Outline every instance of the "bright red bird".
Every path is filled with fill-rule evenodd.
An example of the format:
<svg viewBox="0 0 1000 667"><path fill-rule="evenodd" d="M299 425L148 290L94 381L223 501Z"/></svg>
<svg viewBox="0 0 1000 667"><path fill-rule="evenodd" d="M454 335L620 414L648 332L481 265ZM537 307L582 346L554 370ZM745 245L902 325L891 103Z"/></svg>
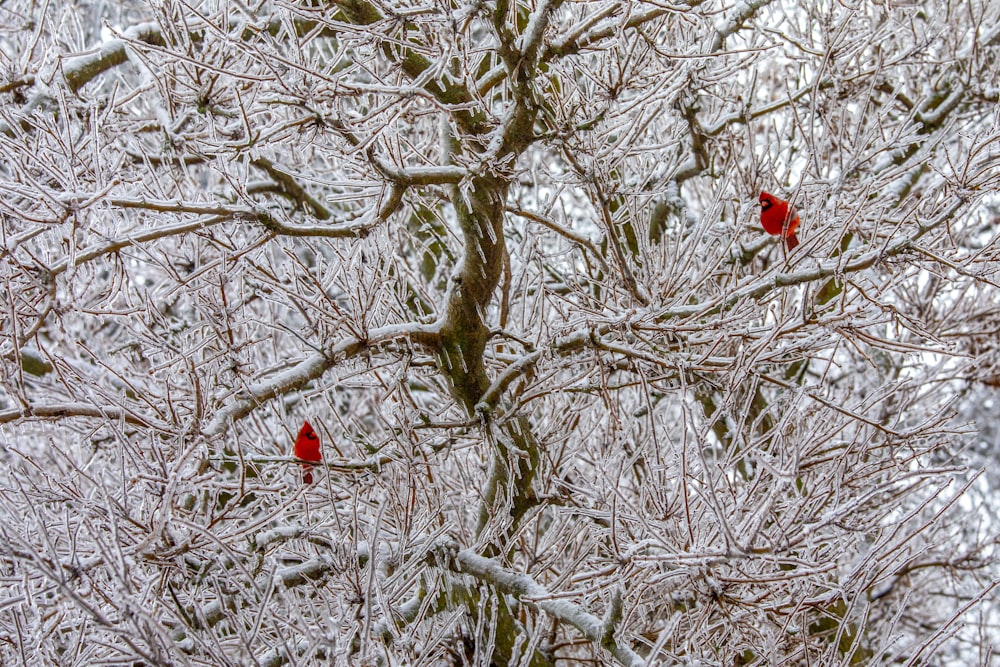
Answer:
<svg viewBox="0 0 1000 667"><path fill-rule="evenodd" d="M791 251L800 244L795 233L800 223L800 218L795 206L786 201L766 192L762 191L759 197L761 209L761 224L767 233L783 237L787 250Z"/></svg>
<svg viewBox="0 0 1000 667"><path fill-rule="evenodd" d="M302 477L304 484L309 485L313 483L312 467L312 463L317 463L322 460L320 440L318 436L308 421L304 421L294 445L294 456L309 463L302 463Z"/></svg>

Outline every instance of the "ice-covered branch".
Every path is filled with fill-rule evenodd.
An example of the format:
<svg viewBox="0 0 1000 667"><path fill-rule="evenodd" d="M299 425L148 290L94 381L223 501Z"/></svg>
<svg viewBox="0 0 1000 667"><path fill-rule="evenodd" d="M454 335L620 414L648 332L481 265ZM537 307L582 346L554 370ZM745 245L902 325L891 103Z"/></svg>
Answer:
<svg viewBox="0 0 1000 667"><path fill-rule="evenodd" d="M154 421L127 409L114 405L96 405L92 403L57 403L53 404L33 404L21 408L0 411L0 425L24 419L96 418L111 422L122 422L135 426L168 432L169 428L167 425Z"/></svg>
<svg viewBox="0 0 1000 667"><path fill-rule="evenodd" d="M613 37L626 30L638 28L669 13L667 8L655 7L638 12L630 13L624 23L620 25L610 21L605 21L603 14L613 15L625 6L615 2L604 12L599 12L597 21L585 21L568 32L563 38L556 40L546 47L541 60L545 61L554 57L563 57L577 53L602 41Z"/></svg>
<svg viewBox="0 0 1000 667"><path fill-rule="evenodd" d="M328 208L319 202L302 187L291 173L278 167L272 160L262 157L258 157L251 163L267 173L278 185L282 191L301 205L311 211L314 216L321 220L329 219L332 215Z"/></svg>
<svg viewBox="0 0 1000 667"><path fill-rule="evenodd" d="M514 595L523 603L538 608L561 622L572 626L591 642L608 650L620 664L635 667L646 664L644 659L621 640L612 635L618 614L610 613L603 620L587 611L582 607L568 600L557 598L528 575L505 569L496 560L484 557L469 549L457 549L456 544L447 542L440 545L440 550L453 553L453 568L458 572L471 575L495 587L503 593ZM611 605L613 613L615 604L613 600Z"/></svg>
<svg viewBox="0 0 1000 667"><path fill-rule="evenodd" d="M164 212L172 212L212 216L191 221L166 225L114 239L100 245L79 250L72 256L50 268L51 275L57 275L71 268L120 251L127 248L162 239L192 233L237 219L256 220L266 229L276 234L289 236L337 238L351 238L365 235L367 227L364 223L356 223L313 225L292 225L284 223L266 213L244 207L162 201L154 201L113 198L108 200L111 205L123 208L141 209Z"/></svg>
<svg viewBox="0 0 1000 667"><path fill-rule="evenodd" d="M578 233L546 216L516 207L507 206L507 211L513 214L539 224L549 229L586 249L600 265L606 272L607 268L603 255L593 242L588 237Z"/></svg>
<svg viewBox="0 0 1000 667"><path fill-rule="evenodd" d="M527 27L521 37L518 44L522 66L526 68L526 72L534 74L545 31L550 22L554 12L562 2L562 0L540 0L536 5L533 11Z"/></svg>
<svg viewBox="0 0 1000 667"><path fill-rule="evenodd" d="M151 22L129 27L123 34L123 39L113 39L104 43L93 52L64 58L62 66L63 74L72 91L76 91L99 74L117 65L124 63L128 58L126 49L128 40L162 46L164 43L159 25Z"/></svg>
<svg viewBox="0 0 1000 667"><path fill-rule="evenodd" d="M459 183L470 175L467 169L450 166L432 166L399 168L382 161L379 165L379 170L389 179L401 186L416 186L454 184Z"/></svg>
<svg viewBox="0 0 1000 667"><path fill-rule="evenodd" d="M734 8L726 13L725 17L716 27L716 33L707 53L714 53L721 50L726 39L738 30L762 7L770 4L773 0L751 0L737 3Z"/></svg>
<svg viewBox="0 0 1000 667"><path fill-rule="evenodd" d="M383 52L386 57L396 62L411 80L418 81L423 88L442 104L454 107L453 118L470 134L480 134L488 131L488 124L484 114L468 107L474 100L468 89L450 77L422 76L436 65L419 50L395 42L390 47L388 42ZM385 20L385 15L376 4L363 0L336 0L335 5L341 9L349 21L359 26L369 26Z"/></svg>
<svg viewBox="0 0 1000 667"><path fill-rule="evenodd" d="M300 388L321 376L332 367L365 351L394 340L406 339L418 345L433 347L437 345L439 330L433 325L410 324L406 325L392 325L369 331L365 339L350 338L333 345L325 350L313 353L292 367L236 394L227 405L220 409L202 430L208 436L214 436L223 432L230 422L243 418L262 403Z"/></svg>
<svg viewBox="0 0 1000 667"><path fill-rule="evenodd" d="M522 358L511 364L495 379L476 405L476 412L489 412L493 410L508 386L518 378L531 371L541 358L541 351L536 351L522 357Z"/></svg>

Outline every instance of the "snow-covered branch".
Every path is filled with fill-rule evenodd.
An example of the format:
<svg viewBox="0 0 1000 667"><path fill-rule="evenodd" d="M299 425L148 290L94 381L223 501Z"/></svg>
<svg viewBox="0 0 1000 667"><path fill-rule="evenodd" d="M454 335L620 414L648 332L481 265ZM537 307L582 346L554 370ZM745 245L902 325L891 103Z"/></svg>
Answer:
<svg viewBox="0 0 1000 667"><path fill-rule="evenodd" d="M164 43L159 25L155 23L142 23L128 28L122 34L122 39L112 39L102 43L94 52L71 56L64 59L61 66L62 72L71 90L76 91L103 72L128 60L127 48L129 42L141 42L162 47Z"/></svg>

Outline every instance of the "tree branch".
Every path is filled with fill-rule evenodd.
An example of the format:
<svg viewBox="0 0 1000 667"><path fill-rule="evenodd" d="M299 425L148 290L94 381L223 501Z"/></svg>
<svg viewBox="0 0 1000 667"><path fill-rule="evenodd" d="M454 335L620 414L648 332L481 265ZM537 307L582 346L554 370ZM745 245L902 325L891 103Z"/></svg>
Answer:
<svg viewBox="0 0 1000 667"><path fill-rule="evenodd" d="M63 60L62 67L63 74L71 90L75 92L99 74L128 60L127 41L133 41L160 46L165 46L159 25L152 23L144 23L128 28L122 35L123 39L112 39L102 44L95 52L67 57Z"/></svg>
<svg viewBox="0 0 1000 667"><path fill-rule="evenodd" d="M469 549L459 549L456 543L446 539L438 544L436 550L439 556L457 572L471 575L493 586L501 592L515 596L521 603L534 607L564 623L576 628L582 635L596 645L608 650L620 664L635 667L646 664L645 660L629 647L615 639L608 631L614 624L613 618L621 614L610 614L604 621L588 612L582 607L567 600L557 598L528 575L505 569L495 560L481 556ZM612 601L612 611L616 604Z"/></svg>
<svg viewBox="0 0 1000 667"><path fill-rule="evenodd" d="M435 326L414 324L388 326L370 331L365 339L355 338L347 339L305 358L294 366L236 394L225 407L221 408L202 430L206 436L211 437L222 434L231 422L243 418L262 403L300 388L321 376L336 364L389 341L404 339L425 347L436 348L439 340L439 332Z"/></svg>
<svg viewBox="0 0 1000 667"><path fill-rule="evenodd" d="M122 407L110 405L97 406L91 403L57 403L44 405L29 405L19 409L7 410L0 412L0 425L23 419L54 419L79 417L86 418L98 418L107 421L123 422L134 426L157 430L164 433L173 431L167 425L155 422Z"/></svg>

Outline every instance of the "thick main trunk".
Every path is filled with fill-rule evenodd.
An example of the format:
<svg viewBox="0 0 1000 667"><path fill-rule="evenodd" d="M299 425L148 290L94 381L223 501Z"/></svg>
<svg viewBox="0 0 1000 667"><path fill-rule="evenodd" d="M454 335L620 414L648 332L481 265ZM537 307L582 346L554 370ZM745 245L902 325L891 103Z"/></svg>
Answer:
<svg viewBox="0 0 1000 667"><path fill-rule="evenodd" d="M504 203L509 185L505 182L486 177L476 177L468 188L453 187L452 201L463 234L464 253L451 279L441 330L440 358L442 369L451 386L453 394L470 415L474 415L476 405L490 384L485 370L484 355L490 332L486 320L486 314L501 277L505 248L503 232Z"/></svg>

